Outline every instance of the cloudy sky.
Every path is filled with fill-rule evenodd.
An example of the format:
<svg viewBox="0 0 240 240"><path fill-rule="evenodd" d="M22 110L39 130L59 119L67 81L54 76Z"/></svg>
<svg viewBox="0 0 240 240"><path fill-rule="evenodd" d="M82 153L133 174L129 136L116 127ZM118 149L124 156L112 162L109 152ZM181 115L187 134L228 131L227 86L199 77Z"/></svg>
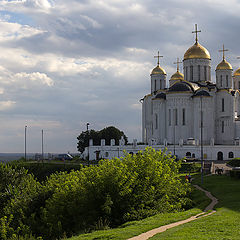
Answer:
<svg viewBox="0 0 240 240"><path fill-rule="evenodd" d="M228 60L236 70L240 63L237 58L240 54L239 37L240 13L240 2L236 0L204 0L200 1L184 0L67 0L0 0L0 152L24 152L24 126L27 125L27 146L28 152L41 152L41 130L44 129L44 148L46 152L77 152L76 146L77 142L76 138L81 131L86 130L86 123L90 122L90 128L99 130L107 126L113 125L124 131L131 142L134 137L141 141L141 105L138 100L150 92L150 72L156 65L156 61L153 57L159 51L163 57L160 64L167 72L167 80L176 70L174 63L177 57L182 58L185 52L194 42L194 24L197 23L201 32L199 36L199 42L209 50L212 60L212 77L214 82L214 71L216 66L221 60L221 55L218 51L224 43L229 50L226 54Z"/></svg>

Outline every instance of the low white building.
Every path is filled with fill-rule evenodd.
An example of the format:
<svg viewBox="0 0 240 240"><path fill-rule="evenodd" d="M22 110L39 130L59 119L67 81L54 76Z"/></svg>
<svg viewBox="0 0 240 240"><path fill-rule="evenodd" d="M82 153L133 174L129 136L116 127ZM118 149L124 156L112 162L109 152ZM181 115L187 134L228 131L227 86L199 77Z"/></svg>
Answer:
<svg viewBox="0 0 240 240"><path fill-rule="evenodd" d="M120 157L123 155L123 149L130 153L135 153L143 149L147 146L152 146L157 149L167 149L181 158L186 156L200 159L202 154L204 159L211 160L226 160L235 157L240 157L240 148L239 144L240 130L240 67L233 73L233 69L230 63L225 59L225 49L219 50L223 53L222 60L216 67L215 71L216 79L215 84L211 79L211 58L208 50L201 45L198 41L196 28L196 42L185 53L183 59L183 68L184 74L179 72L179 61L177 61L177 72L173 74L169 80L169 86L167 89L167 75L165 71L159 64L159 53L157 66L151 71L151 92L141 99L142 105L142 141L146 145L137 145L136 141L131 145L124 145L123 141L116 147L113 140L111 146L105 146L103 140L101 146L93 146L91 140L89 148L85 152L92 159Z"/></svg>

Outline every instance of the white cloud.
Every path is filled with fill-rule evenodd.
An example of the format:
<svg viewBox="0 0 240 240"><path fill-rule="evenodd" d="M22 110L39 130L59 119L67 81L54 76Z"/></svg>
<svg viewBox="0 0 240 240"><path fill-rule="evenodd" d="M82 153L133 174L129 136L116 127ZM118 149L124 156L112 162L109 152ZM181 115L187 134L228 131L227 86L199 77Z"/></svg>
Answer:
<svg viewBox="0 0 240 240"><path fill-rule="evenodd" d="M27 88L28 84L29 81L35 83L40 84L38 83L49 86L53 86L53 82L54 83L52 79L48 77L45 73L33 72L34 73L19 72L21 73L17 73L13 76L14 82L16 82L20 81L24 88Z"/></svg>
<svg viewBox="0 0 240 240"><path fill-rule="evenodd" d="M0 101L0 111L3 111L13 107L16 103L17 102L11 101Z"/></svg>

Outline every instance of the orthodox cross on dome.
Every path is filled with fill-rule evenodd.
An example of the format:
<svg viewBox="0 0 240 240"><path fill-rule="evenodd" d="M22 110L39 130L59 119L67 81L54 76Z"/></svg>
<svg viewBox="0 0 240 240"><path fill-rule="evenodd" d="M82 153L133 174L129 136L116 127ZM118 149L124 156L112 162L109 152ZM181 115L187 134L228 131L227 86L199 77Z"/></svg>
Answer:
<svg viewBox="0 0 240 240"><path fill-rule="evenodd" d="M225 53L224 52L229 51L229 50L224 48L224 43L223 46L222 50L219 50L219 52L223 52L223 59L224 61L225 59Z"/></svg>
<svg viewBox="0 0 240 240"><path fill-rule="evenodd" d="M156 56L154 56L154 58L158 58L157 66L159 66L159 58L162 57L164 57L159 55L159 51L158 50L158 55Z"/></svg>
<svg viewBox="0 0 240 240"><path fill-rule="evenodd" d="M180 59L178 58L177 57L177 62L174 62L174 64L177 64L177 71L179 71L179 64L183 62L178 60Z"/></svg>
<svg viewBox="0 0 240 240"><path fill-rule="evenodd" d="M197 30L197 24L195 24L195 31L193 31L191 32L196 34L196 44L198 41L198 36L197 35L200 31L201 33L201 30Z"/></svg>

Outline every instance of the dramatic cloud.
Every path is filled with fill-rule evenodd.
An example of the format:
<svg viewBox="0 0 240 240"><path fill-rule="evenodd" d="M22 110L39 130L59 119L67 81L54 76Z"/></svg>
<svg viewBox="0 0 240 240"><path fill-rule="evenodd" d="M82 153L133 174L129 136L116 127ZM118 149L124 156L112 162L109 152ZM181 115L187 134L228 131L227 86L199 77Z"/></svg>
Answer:
<svg viewBox="0 0 240 240"><path fill-rule="evenodd" d="M182 58L185 52L194 42L194 36L192 32L196 22L202 31L199 35L200 42L209 50L212 60L212 74L214 82L214 71L216 66L221 60L221 55L218 51L224 43L229 50L226 57L235 69L240 65L236 57L240 55L238 37L240 3L236 0L203 0L199 2L191 0L164 0L160 1L152 0L147 1L111 0L94 1L90 0L1 0L0 5L0 121L0 152L23 152L23 126L28 125L29 151L39 151L39 134L43 128L46 132L46 151L53 152L76 151L76 138L79 133L86 129L86 122L90 122L90 128L98 129L111 125L118 127L126 133L130 141L135 137L141 142L141 105L138 101L150 90L150 72L156 65L156 61L153 57L159 51L164 56L159 63L166 71L168 80L176 70L174 63L177 57Z"/></svg>

